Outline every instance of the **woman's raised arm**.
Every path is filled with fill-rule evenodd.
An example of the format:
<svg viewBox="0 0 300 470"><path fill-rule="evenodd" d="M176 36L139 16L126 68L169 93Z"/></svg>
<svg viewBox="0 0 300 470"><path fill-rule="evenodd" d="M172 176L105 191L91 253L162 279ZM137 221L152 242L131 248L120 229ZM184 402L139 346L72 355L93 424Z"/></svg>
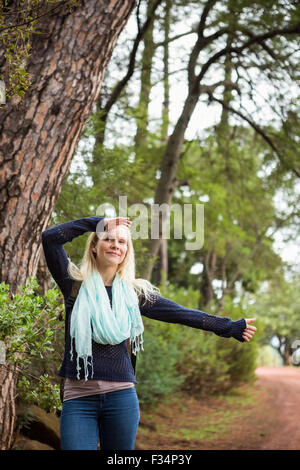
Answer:
<svg viewBox="0 0 300 470"><path fill-rule="evenodd" d="M66 299L70 294L72 286L72 281L69 276L67 269L69 261L63 246L65 243L70 242L75 238L87 232L93 232L105 229L104 217L88 217L80 219L76 219L50 228L42 232L42 244L48 268L52 276ZM102 225L97 223L103 221Z"/></svg>

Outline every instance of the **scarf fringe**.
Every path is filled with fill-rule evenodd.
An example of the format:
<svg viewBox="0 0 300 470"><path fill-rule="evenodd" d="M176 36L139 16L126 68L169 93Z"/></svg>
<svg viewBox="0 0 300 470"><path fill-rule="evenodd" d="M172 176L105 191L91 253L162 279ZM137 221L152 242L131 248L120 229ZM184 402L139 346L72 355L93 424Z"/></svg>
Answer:
<svg viewBox="0 0 300 470"><path fill-rule="evenodd" d="M132 353L135 355L137 355L138 352L143 351L144 351L143 344L143 336L141 333L140 335L135 337L134 339L130 339L130 341L132 348Z"/></svg>
<svg viewBox="0 0 300 470"><path fill-rule="evenodd" d="M89 363L88 358L89 357L81 357L82 361L83 359L84 365L84 380L87 381L88 379L88 366L91 366L92 371L91 376L92 379L94 375L93 363L93 359L91 356L91 360ZM80 372L81 368L79 364L80 358L78 355L77 358L77 367L76 365L77 373L77 379L80 380Z"/></svg>

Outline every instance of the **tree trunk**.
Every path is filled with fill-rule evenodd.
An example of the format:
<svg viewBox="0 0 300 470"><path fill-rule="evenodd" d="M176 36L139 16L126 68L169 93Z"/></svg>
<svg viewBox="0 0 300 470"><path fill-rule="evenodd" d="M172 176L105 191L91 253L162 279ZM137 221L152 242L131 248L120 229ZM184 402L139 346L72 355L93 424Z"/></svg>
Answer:
<svg viewBox="0 0 300 470"><path fill-rule="evenodd" d="M169 117L169 94L170 90L169 79L169 46L170 24L170 20L171 4L170 0L165 0L165 9L163 22L164 32L164 76L163 80L164 88L164 99L162 109L162 130L161 134L163 143L167 143L168 139ZM168 241L164 237L161 241L159 252L158 267L158 284L162 284L164 287L168 276Z"/></svg>
<svg viewBox="0 0 300 470"><path fill-rule="evenodd" d="M156 284L161 284L165 287L166 283L168 272L168 257L167 244L167 240L162 238L157 263L156 279L155 280Z"/></svg>
<svg viewBox="0 0 300 470"><path fill-rule="evenodd" d="M140 153L146 144L147 136L147 130L149 118L149 112L148 112L150 100L150 94L152 86L151 81L152 64L155 51L155 47L153 37L154 21L152 21L144 37L144 48L142 56L141 81L139 99L139 103L137 108L138 114L136 119L137 127L135 138L135 143L136 157L138 158ZM154 4L154 0L148 0L147 13L147 18L150 15Z"/></svg>
<svg viewBox="0 0 300 470"><path fill-rule="evenodd" d="M169 138L163 158L161 168L161 176L157 186L154 200L155 204L161 205L164 204L170 205L177 185L177 169L181 151L184 141L184 135L190 120L192 114L198 101L199 93L195 93L191 92L186 101L181 115L170 138ZM159 239L150 239L149 248L149 257L143 272L143 277L147 279L151 279L151 275L155 262L155 258L157 255L160 247L164 224L165 224L166 220L160 212L159 217Z"/></svg>
<svg viewBox="0 0 300 470"><path fill-rule="evenodd" d="M133 43L133 46L130 53L127 71L123 78L115 85L108 99L99 95L99 99L97 103L97 112L103 128L96 134L96 144L100 144L103 145L105 140L105 131L109 114L112 107L117 101L133 74L135 70L136 57L139 45L149 28L152 28L155 12L163 0L149 0L147 11L147 18L143 25L139 25L137 35Z"/></svg>
<svg viewBox="0 0 300 470"><path fill-rule="evenodd" d="M17 371L15 365L11 365L6 362L5 364L0 364L0 382L1 386L0 391L0 450L9 450L12 443L13 432L14 430L16 412L15 407L15 394L17 379Z"/></svg>
<svg viewBox="0 0 300 470"><path fill-rule="evenodd" d="M90 0L77 7L71 12L66 8L62 8L58 13L40 19L36 28L42 33L33 37L31 55L27 62L27 69L32 78L32 83L21 104L19 98L13 98L1 109L0 122L1 133L0 152L2 162L0 170L0 228L1 234L0 271L1 281L9 283L13 291L24 282L29 275L35 275L40 254L40 234L46 227L84 126L98 97L106 67L116 40L135 4L135 0ZM0 67L6 72L3 56L0 49Z"/></svg>
<svg viewBox="0 0 300 470"><path fill-rule="evenodd" d="M67 172L83 128L99 95L105 71L115 43L135 4L135 0L90 0L81 3L71 11L64 6L56 13L39 19L36 28L41 34L33 36L31 40L31 54L27 61L27 69L31 76L31 87L26 91L22 104L19 97L14 97L1 109L0 122L1 137L0 144L1 165L0 170L0 281L8 283L12 293L16 291L18 285L23 285L28 277L36 274L41 248L41 232L46 229L64 178ZM0 402L1 416L0 423L1 449L9 448L12 437L15 414L14 401L15 377L13 369L5 371L2 366L0 381L1 389ZM6 81L7 70L2 49L0 49L0 67ZM16 1L10 3L17 5Z"/></svg>
<svg viewBox="0 0 300 470"><path fill-rule="evenodd" d="M164 65L163 74L164 94L164 98L162 110L162 142L167 143L168 138L169 122L169 103L170 99L169 68L169 46L170 24L171 0L165 0L164 28Z"/></svg>
<svg viewBox="0 0 300 470"><path fill-rule="evenodd" d="M201 294L202 298L201 303L208 310L212 301L214 297L214 292L212 283L215 278L216 271L217 267L217 258L216 251L213 249L206 254L204 262L203 279L201 286Z"/></svg>
<svg viewBox="0 0 300 470"><path fill-rule="evenodd" d="M45 292L51 288L51 276L49 272L44 254L42 250L41 249L41 254L39 260L38 266L36 274L37 281L39 285L39 291L40 295L44 295Z"/></svg>
<svg viewBox="0 0 300 470"><path fill-rule="evenodd" d="M288 338L285 338L284 348L283 357L283 365L285 366L289 366L290 364L290 350Z"/></svg>

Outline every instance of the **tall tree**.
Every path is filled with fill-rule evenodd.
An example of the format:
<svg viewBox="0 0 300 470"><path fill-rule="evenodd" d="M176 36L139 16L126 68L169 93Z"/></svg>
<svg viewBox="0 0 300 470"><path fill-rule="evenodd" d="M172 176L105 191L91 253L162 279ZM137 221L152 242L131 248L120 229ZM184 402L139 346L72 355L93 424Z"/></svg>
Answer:
<svg viewBox="0 0 300 470"><path fill-rule="evenodd" d="M299 277L294 277L287 281L283 276L268 283L267 288L261 290L256 296L254 305L257 315L261 317L262 327L262 331L261 340L266 344L271 344L274 349L277 350L282 359L284 365L291 365L291 356L295 351L293 347L294 342L299 344L300 327L299 329L300 311Z"/></svg>
<svg viewBox="0 0 300 470"><path fill-rule="evenodd" d="M180 116L168 141L160 169L161 175L156 189L154 201L157 205L170 204L176 187L178 164L184 141L185 132L201 95L208 94L211 100L215 99L224 104L217 96L217 90L225 86L235 88L241 96L244 91L239 85L226 82L225 78L217 81L212 81L211 76L216 74L216 70L220 70L220 63L225 56L230 56L235 64L237 73L241 74L241 69L246 73L250 63L257 71L268 69L271 74L275 74L278 82L284 83L286 69L294 81L296 68L296 46L300 32L300 22L297 8L294 2L279 2L259 1L254 3L244 0L234 3L230 0L225 4L226 10L222 8L218 0L207 0L203 5L198 26L197 38L190 54L187 68L188 80L188 93ZM154 264L161 242L161 237L150 241L150 257L143 273L144 277L150 278ZM280 159L284 159L284 155L280 152L272 140L254 120L240 113L276 152ZM248 84L250 88L249 94L251 99L251 89L255 88L255 81L250 77ZM163 232L164 221L161 213L160 236ZM236 17L234 25L228 19L233 13ZM227 40L229 34L231 39L229 44ZM285 103L287 109L291 103Z"/></svg>
<svg viewBox="0 0 300 470"><path fill-rule="evenodd" d="M163 22L164 35L163 54L163 79L164 97L162 109L162 129L161 133L162 137L162 141L166 143L168 139L170 118L169 113L170 92L169 61L169 50L171 14L171 9L172 5L170 0L165 0L165 6Z"/></svg>
<svg viewBox="0 0 300 470"><path fill-rule="evenodd" d="M252 130L244 127L227 126L228 137L220 147L215 136L207 138L205 142L200 143L196 141L189 143L189 148L179 166L179 177L188 181L191 197L185 197L185 203L195 204L205 199L205 246L199 251L185 251L183 260L174 249L175 240L170 243L171 265L171 278L176 278L187 287L192 284L200 289L201 293L201 308L221 312L226 295L234 299L237 294L237 283L241 286L239 291L255 292L263 281L277 275L278 268L282 263L278 254L274 252L273 246L274 234L283 226L292 222L292 217L298 217L297 210L279 217L274 201L274 195L277 188L265 177L259 176L263 165L263 157L266 147L262 142L256 141ZM202 274L196 277L188 274L194 263L200 263L204 266ZM228 158L224 158L223 149L226 148ZM174 276L174 271L180 273ZM234 139L229 140L232 135Z"/></svg>
<svg viewBox="0 0 300 470"><path fill-rule="evenodd" d="M137 54L140 44L144 42L144 38L148 35L148 39L150 39L152 34L153 24L156 12L163 0L149 0L147 3L147 15L142 25L139 14L139 7L137 10L137 33L130 51L128 63L126 72L120 80L116 82L110 91L102 94L100 93L97 103L96 113L101 123L95 137L98 144L103 144L105 139L105 133L108 116L113 106L119 99L123 91L133 75L136 67ZM147 43L147 37L146 39L146 45Z"/></svg>
<svg viewBox="0 0 300 470"><path fill-rule="evenodd" d="M151 86L151 80L152 64L155 51L154 38L153 40L154 21L154 17L143 39L143 46L144 44L141 63L141 72L140 87L139 100L137 108L136 120L137 124L137 130L135 136L136 159L146 143L147 137L147 127L149 123L149 109ZM154 0L149 0L147 6L147 17L150 16L153 9Z"/></svg>
<svg viewBox="0 0 300 470"><path fill-rule="evenodd" d="M169 122L170 119L169 114L170 88L169 65L169 49L170 33L171 11L171 4L170 0L165 0L163 22L164 39L163 50L163 83L164 97L162 107L162 118L161 133L162 145L166 144L168 140ZM168 275L168 240L164 238L161 242L158 254L156 281L159 284L165 285Z"/></svg>

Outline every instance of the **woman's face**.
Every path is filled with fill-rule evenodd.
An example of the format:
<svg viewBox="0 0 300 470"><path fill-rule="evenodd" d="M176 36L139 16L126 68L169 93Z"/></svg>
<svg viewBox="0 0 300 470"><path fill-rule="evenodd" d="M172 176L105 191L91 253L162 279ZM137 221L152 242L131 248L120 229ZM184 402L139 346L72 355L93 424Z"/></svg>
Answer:
<svg viewBox="0 0 300 470"><path fill-rule="evenodd" d="M97 262L105 266L112 265L116 266L123 262L127 252L128 247L127 242L128 236L128 232L126 228L121 226L119 226L104 234L103 238L99 239L96 246L93 250L97 255Z"/></svg>

